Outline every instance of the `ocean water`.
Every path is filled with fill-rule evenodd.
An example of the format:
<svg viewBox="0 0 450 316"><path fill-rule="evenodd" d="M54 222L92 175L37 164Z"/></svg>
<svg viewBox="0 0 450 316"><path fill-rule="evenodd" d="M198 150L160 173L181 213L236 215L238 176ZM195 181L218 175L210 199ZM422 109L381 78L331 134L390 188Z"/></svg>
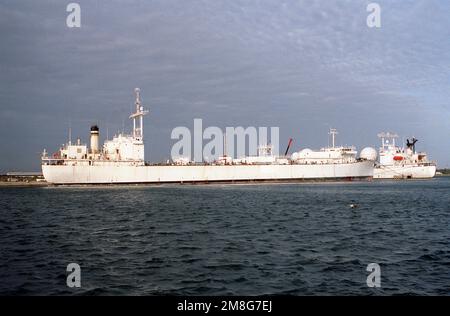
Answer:
<svg viewBox="0 0 450 316"><path fill-rule="evenodd" d="M450 295L450 178L437 178L429 181L402 181L253 185L77 187L0 188L0 294L7 295L249 295L274 294L303 295ZM81 288L70 288L66 286L67 265L73 262L81 266ZM366 281L369 274L366 270L368 263L378 263L381 268L381 288L368 288Z"/></svg>

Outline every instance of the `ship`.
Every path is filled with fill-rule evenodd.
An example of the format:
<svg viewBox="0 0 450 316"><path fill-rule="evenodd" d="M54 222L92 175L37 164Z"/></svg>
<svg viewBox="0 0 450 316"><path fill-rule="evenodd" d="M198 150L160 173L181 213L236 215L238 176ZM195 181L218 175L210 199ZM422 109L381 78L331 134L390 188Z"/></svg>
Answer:
<svg viewBox="0 0 450 316"><path fill-rule="evenodd" d="M79 138L74 144L70 140L50 156L45 149L41 158L42 173L48 183L58 185L128 184L157 184L176 183L180 184L213 183L271 182L362 180L372 179L374 162L377 154L375 149L368 147L363 149L358 157L354 146L335 146L336 129L330 129L332 145L319 150L303 149L288 156L289 145L284 156L274 155L272 145L266 144L259 147L257 155L234 159L224 155L211 162L194 162L187 158L176 158L163 163L147 163L144 158L144 126L143 117L149 112L141 105L140 90L135 88L135 112L128 117L134 122L131 134L120 133L105 141L101 149L99 145L100 128L95 124L90 130L90 146L81 143Z"/></svg>
<svg viewBox="0 0 450 316"><path fill-rule="evenodd" d="M416 152L416 144L419 140L414 137L406 140L406 147L401 147L396 145L396 140L399 136L395 133L383 132L378 134L378 136L381 140L381 146L379 149L379 161L375 164L374 173L374 179L422 179L433 178L436 173L436 163L428 160L427 153L423 152Z"/></svg>

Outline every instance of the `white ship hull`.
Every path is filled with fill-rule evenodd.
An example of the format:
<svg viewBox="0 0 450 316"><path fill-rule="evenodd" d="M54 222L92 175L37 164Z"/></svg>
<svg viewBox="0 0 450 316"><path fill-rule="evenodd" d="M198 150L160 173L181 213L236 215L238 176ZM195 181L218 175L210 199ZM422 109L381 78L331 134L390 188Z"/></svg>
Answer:
<svg viewBox="0 0 450 316"><path fill-rule="evenodd" d="M433 178L436 173L436 165L428 165L424 166L420 165L416 165L394 166L395 165L388 166L384 166L382 165L374 168L374 179L420 179Z"/></svg>
<svg viewBox="0 0 450 316"><path fill-rule="evenodd" d="M194 183L227 182L286 181L296 181L317 180L321 181L363 179L372 179L374 170L372 161L360 161L349 163L307 165L309 164L269 165L194 165L186 166L164 165L139 166L109 165L97 165L93 166L81 165L42 165L43 174L47 182L55 184L125 184L152 183L156 184L169 183Z"/></svg>

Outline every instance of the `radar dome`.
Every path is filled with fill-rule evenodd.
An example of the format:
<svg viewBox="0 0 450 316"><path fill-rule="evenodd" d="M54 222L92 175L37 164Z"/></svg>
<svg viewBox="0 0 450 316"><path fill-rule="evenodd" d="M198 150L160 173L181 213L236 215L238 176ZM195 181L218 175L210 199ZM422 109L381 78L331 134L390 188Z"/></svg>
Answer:
<svg viewBox="0 0 450 316"><path fill-rule="evenodd" d="M374 161L377 159L377 152L374 148L370 147L367 147L363 149L360 154L360 158L363 159L367 160Z"/></svg>
<svg viewBox="0 0 450 316"><path fill-rule="evenodd" d="M299 153L299 158L306 158L306 157L310 156L310 155L312 152L312 150L308 148L306 148L302 150Z"/></svg>

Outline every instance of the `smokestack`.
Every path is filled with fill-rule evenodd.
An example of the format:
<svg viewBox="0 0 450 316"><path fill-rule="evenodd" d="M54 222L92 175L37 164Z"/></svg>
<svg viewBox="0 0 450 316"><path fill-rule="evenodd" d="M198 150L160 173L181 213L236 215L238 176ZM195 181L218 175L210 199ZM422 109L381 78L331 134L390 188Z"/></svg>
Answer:
<svg viewBox="0 0 450 316"><path fill-rule="evenodd" d="M99 151L99 129L97 125L92 125L90 131L90 143L91 151L93 154L97 154Z"/></svg>

